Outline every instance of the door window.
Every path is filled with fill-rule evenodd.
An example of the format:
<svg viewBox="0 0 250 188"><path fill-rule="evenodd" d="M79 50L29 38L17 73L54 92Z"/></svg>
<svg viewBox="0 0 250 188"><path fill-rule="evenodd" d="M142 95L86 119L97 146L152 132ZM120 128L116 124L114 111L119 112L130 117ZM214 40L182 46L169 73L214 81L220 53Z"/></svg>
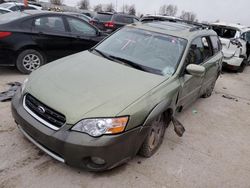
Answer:
<svg viewBox="0 0 250 188"><path fill-rule="evenodd" d="M69 24L70 29L73 34L78 34L90 36L96 36L96 30L88 24L84 22L77 19L71 18L67 18L67 20Z"/></svg>
<svg viewBox="0 0 250 188"><path fill-rule="evenodd" d="M208 37L202 37L203 50L202 54L203 58L203 62L204 61L208 59L213 56L213 49L210 42Z"/></svg>
<svg viewBox="0 0 250 188"><path fill-rule="evenodd" d="M186 65L191 64L196 64L198 65L202 63L213 55L212 48L210 42L207 37L201 37L203 38L198 37L193 41L189 50L188 57L187 55L186 61Z"/></svg>
<svg viewBox="0 0 250 188"><path fill-rule="evenodd" d="M219 40L217 36L212 36L210 37L213 48L213 52L214 54L218 53L221 49L220 41Z"/></svg>
<svg viewBox="0 0 250 188"><path fill-rule="evenodd" d="M51 16L49 17L42 17L35 19L35 24L34 22L35 28L36 30L49 31L58 31L65 32L65 27L63 21L64 20L60 17L55 16Z"/></svg>

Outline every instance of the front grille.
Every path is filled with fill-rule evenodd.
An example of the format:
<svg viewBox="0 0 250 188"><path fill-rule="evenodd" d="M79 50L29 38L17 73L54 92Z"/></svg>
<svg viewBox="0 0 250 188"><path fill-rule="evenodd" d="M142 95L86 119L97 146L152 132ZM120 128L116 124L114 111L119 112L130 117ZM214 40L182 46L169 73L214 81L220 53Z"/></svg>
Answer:
<svg viewBox="0 0 250 188"><path fill-rule="evenodd" d="M28 93L25 97L25 101L24 102L25 104L28 108L31 111L43 120L54 126L58 128L62 127L65 124L66 120L66 119L64 115L58 112L57 112L44 104L31 95L29 94Z"/></svg>

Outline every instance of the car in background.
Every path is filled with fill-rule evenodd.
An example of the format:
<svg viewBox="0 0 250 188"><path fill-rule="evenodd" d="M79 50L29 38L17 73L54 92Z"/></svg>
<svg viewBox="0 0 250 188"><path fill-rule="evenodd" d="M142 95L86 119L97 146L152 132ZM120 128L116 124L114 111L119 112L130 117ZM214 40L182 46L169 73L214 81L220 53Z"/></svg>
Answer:
<svg viewBox="0 0 250 188"><path fill-rule="evenodd" d="M56 61L33 72L16 93L12 101L12 114L21 132L35 145L54 158L69 165L84 168L91 171L101 171L110 169L127 162L138 153L144 157L150 157L155 154L163 141L166 130L178 111L186 108L198 98L211 96L217 79L220 74L221 68L222 55L217 34L212 30L205 29L192 25L167 22L140 23L131 24L120 29L91 49Z"/></svg>
<svg viewBox="0 0 250 188"><path fill-rule="evenodd" d="M244 26L237 24L230 24L219 22L221 23L215 23L211 24L213 30L217 33L220 38L220 39L222 46L222 50L224 58L223 61L223 67L232 70L240 72L243 72L244 69L247 64L248 54L249 56L249 48L247 48L247 42L246 40L250 29L245 26Z"/></svg>
<svg viewBox="0 0 250 188"><path fill-rule="evenodd" d="M101 30L106 32L110 32L110 33L128 24L130 24L138 22L140 20L135 16L122 13L104 12L98 12L93 18L90 22L92 24L99 28Z"/></svg>
<svg viewBox="0 0 250 188"><path fill-rule="evenodd" d="M5 14L13 11L10 10L5 8L1 8L0 6L0 16L1 14Z"/></svg>
<svg viewBox="0 0 250 188"><path fill-rule="evenodd" d="M75 16L84 20L88 22L90 22L90 21L92 18L86 15L81 13L69 12L63 12L66 14L70 15Z"/></svg>
<svg viewBox="0 0 250 188"><path fill-rule="evenodd" d="M40 10L43 8L40 6L29 4L27 5L29 6L25 6L23 3L7 2L9 3L4 3L0 4L0 8L3 8L8 9L12 11L16 11L31 10Z"/></svg>
<svg viewBox="0 0 250 188"><path fill-rule="evenodd" d="M147 15L145 16L144 16L141 18L140 19L141 22L146 22L159 21L163 21L176 22L181 21L183 20L177 17L170 16L158 15Z"/></svg>
<svg viewBox="0 0 250 188"><path fill-rule="evenodd" d="M106 35L101 32L95 27L82 19L73 16L55 12L27 10L22 12L16 12L0 15L0 66L15 66L23 73L29 73L33 71L46 63L59 58L91 48L104 38Z"/></svg>

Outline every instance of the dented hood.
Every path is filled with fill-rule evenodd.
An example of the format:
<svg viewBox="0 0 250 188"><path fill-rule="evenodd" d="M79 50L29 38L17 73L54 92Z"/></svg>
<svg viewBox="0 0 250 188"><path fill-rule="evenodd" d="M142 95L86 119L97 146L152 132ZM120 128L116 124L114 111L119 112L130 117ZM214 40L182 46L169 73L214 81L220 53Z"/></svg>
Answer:
<svg viewBox="0 0 250 188"><path fill-rule="evenodd" d="M86 118L90 118L87 114L91 112L91 117L109 117L116 116L121 111L129 105L145 94L165 80L166 77L161 76L145 72L123 65L113 62L86 51L56 61L47 65L32 73L26 87L26 91L48 106L64 114L69 124L75 124L80 120Z"/></svg>

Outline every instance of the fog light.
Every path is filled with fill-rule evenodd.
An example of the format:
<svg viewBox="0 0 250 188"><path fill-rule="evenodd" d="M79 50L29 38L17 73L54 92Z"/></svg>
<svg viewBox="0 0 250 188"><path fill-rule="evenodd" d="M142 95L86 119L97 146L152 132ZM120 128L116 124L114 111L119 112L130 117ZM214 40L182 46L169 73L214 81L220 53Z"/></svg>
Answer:
<svg viewBox="0 0 250 188"><path fill-rule="evenodd" d="M104 165L105 164L105 160L101 158L97 157L91 157L91 161L96 164L99 165Z"/></svg>

